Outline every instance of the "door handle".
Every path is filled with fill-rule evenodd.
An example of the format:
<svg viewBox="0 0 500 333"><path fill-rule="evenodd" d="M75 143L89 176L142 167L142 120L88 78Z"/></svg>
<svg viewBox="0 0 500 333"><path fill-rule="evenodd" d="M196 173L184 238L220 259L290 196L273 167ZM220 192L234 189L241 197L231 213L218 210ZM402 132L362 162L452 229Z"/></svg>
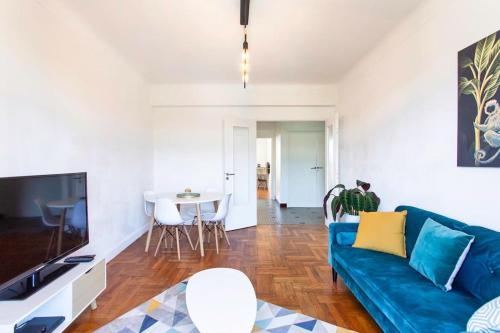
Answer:
<svg viewBox="0 0 500 333"><path fill-rule="evenodd" d="M225 176L226 180L229 180L229 176L235 176L235 173L226 173L228 172L225 173L226 177Z"/></svg>
<svg viewBox="0 0 500 333"><path fill-rule="evenodd" d="M318 169L318 167L313 167L310 169L314 170Z"/></svg>

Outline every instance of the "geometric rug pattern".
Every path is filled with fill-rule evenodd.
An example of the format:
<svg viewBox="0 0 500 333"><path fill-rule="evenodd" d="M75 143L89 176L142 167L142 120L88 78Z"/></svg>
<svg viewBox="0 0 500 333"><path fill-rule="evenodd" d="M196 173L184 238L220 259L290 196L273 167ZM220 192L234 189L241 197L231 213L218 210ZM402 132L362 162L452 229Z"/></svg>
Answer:
<svg viewBox="0 0 500 333"><path fill-rule="evenodd" d="M186 304L186 292L187 281L183 281L165 291L94 332L101 333L199 333L189 316ZM258 299L256 320L252 333L349 333L353 332L287 309ZM220 333L232 333L224 331L224 324L222 321Z"/></svg>

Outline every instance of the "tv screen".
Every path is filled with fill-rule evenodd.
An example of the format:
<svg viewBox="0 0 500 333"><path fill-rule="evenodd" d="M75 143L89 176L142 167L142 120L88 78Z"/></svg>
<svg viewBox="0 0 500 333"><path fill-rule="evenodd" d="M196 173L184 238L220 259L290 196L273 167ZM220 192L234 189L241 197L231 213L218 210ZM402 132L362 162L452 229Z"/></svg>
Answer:
<svg viewBox="0 0 500 333"><path fill-rule="evenodd" d="M88 243L87 196L86 173L73 173L69 174L0 178L0 262L2 266L0 270L0 289L16 278L30 273L39 267L57 260L63 257Z"/></svg>

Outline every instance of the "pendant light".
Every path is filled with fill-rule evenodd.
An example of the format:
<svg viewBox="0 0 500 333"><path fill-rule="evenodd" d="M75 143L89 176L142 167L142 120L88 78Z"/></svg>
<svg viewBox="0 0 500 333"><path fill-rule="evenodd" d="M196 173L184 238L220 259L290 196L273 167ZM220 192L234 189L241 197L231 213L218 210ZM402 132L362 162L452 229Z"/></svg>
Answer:
<svg viewBox="0 0 500 333"><path fill-rule="evenodd" d="M247 38L247 28L249 17L249 10L250 0L240 0L240 23L244 28L244 39L242 48L241 71L242 79L244 88L246 88L248 82L249 76L249 46Z"/></svg>
<svg viewBox="0 0 500 333"><path fill-rule="evenodd" d="M249 69L249 53L248 49L247 32L246 27L245 25L244 32L244 39L242 52L241 69L242 79L244 87L245 89L248 82L249 74L248 75Z"/></svg>

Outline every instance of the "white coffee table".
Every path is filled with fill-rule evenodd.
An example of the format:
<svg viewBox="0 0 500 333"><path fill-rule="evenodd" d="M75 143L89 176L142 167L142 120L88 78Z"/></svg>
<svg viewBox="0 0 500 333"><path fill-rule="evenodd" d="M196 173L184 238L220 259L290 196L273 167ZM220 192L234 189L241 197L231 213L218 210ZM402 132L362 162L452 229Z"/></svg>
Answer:
<svg viewBox="0 0 500 333"><path fill-rule="evenodd" d="M250 281L246 275L238 270L226 268L215 268L201 271L193 275L188 281L186 292L186 302L189 315L196 328L202 333L218 333L222 332L241 333L250 333L254 325L257 311L257 301L255 291Z"/></svg>

